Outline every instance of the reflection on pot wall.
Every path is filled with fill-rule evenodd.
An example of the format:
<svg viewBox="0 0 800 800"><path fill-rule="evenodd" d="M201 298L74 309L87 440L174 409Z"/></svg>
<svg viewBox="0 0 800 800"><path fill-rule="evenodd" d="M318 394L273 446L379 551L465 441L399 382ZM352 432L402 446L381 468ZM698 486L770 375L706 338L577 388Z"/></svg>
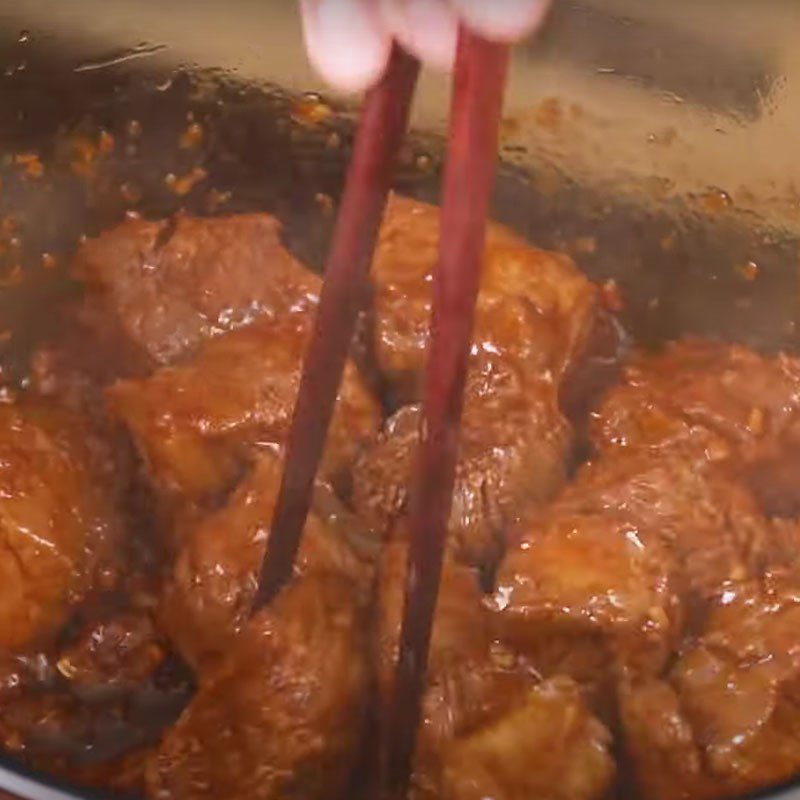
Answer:
<svg viewBox="0 0 800 800"><path fill-rule="evenodd" d="M504 132L507 153L511 158L553 161L582 179L630 182L659 197L691 192L716 194L722 204L758 210L786 227L795 227L800 185L800 161L795 157L796 128L800 127L800 56L794 46L800 27L800 6L790 0L680 0L658 4L647 0L560 0L543 36L517 52L508 103L509 121ZM227 69L241 79L273 82L291 89L323 89L303 58L295 3L284 0L241 0L226 4L203 0L187 5L179 0L91 0L58 4L52 0L1 1L0 19L7 34L7 66L12 72L23 57L17 38L22 30L74 51L76 68L98 69L121 58ZM416 124L429 128L441 128L447 108L448 81L442 76L426 76L418 102Z"/></svg>

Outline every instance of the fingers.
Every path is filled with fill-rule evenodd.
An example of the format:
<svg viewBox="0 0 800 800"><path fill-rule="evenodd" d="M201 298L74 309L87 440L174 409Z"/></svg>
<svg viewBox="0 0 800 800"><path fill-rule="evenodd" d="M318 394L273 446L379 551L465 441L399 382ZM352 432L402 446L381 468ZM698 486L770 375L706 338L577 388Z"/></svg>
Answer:
<svg viewBox="0 0 800 800"><path fill-rule="evenodd" d="M515 41L529 35L542 24L552 0L450 0L451 4L461 16L466 24L486 37L500 41Z"/></svg>
<svg viewBox="0 0 800 800"><path fill-rule="evenodd" d="M355 92L364 90L378 81L387 66L393 38L427 64L445 70L452 68L455 58L459 20L488 38L511 42L522 38L536 30L544 19L552 0L300 0L307 48L312 64L329 83L341 90Z"/></svg>
<svg viewBox="0 0 800 800"><path fill-rule="evenodd" d="M404 48L416 56L425 64L444 70L449 70L454 66L458 33L458 21L448 0L380 0L380 10L385 26L395 37Z"/></svg>
<svg viewBox="0 0 800 800"><path fill-rule="evenodd" d="M359 92L371 86L381 77L388 61L391 45L391 36L380 17L377 3L373 0L301 0L306 46L312 64L329 83L344 91Z"/></svg>

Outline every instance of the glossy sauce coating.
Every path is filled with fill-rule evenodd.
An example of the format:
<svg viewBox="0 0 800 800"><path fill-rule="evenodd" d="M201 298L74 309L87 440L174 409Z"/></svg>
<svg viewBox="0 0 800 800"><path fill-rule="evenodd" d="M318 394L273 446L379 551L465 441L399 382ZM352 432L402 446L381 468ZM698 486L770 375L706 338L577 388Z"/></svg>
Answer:
<svg viewBox="0 0 800 800"><path fill-rule="evenodd" d="M268 541L283 447L320 282L282 247L278 223L265 216L127 223L84 245L72 270L86 279L86 297L64 310L64 334L37 349L29 391L0 406L1 514L9 547L0 567L12 574L20 553L28 580L4 580L0 641L0 736L7 751L80 783L147 794L148 800L257 797L349 800L382 729L396 655L406 564L408 488L418 436L417 380L422 364L439 214L435 208L395 196L391 201L373 274L372 338L361 342L347 368L296 576L271 607L251 615L256 570ZM714 800L800 774L800 727L796 718L800 494L792 477L800 459L800 369L792 356L762 356L742 347L698 341L674 342L659 353L635 354L610 390L606 370L620 359L616 325L600 307L600 293L567 258L537 250L495 225L489 235L466 398L465 425L414 780L418 800L599 800L630 784L640 800ZM577 444L590 460L576 464Z"/></svg>
<svg viewBox="0 0 800 800"><path fill-rule="evenodd" d="M285 441L296 395L308 333L290 317L275 321L264 319L206 343L194 358L183 365L163 369L143 381L120 381L107 391L112 410L130 429L155 484L166 495L192 501L230 488L255 449L279 446ZM351 362L345 372L339 401L330 430L323 472L334 477L352 461L362 444L375 435L380 419L379 409Z"/></svg>
<svg viewBox="0 0 800 800"><path fill-rule="evenodd" d="M66 621L72 607L97 585L103 567L109 568L120 528L113 501L115 487L108 475L107 453L92 444L93 431L86 421L49 404L7 401L0 404L0 592L0 649L16 651L48 642Z"/></svg>

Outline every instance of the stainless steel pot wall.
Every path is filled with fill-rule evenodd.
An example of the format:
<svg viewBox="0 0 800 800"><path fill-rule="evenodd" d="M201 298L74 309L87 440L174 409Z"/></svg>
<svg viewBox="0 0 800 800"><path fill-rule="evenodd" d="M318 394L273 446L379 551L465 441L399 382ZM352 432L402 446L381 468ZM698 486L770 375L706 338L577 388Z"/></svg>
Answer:
<svg viewBox="0 0 800 800"><path fill-rule="evenodd" d="M687 332L730 338L762 348L799 349L800 164L795 145L800 122L800 6L790 0L559 0L543 36L517 50L503 136L503 164L493 213L539 244L571 252L589 274L619 294L626 324L640 341L651 344ZM74 288L59 269L79 238L113 224L130 211L155 216L185 208L204 213L266 209L286 219L289 244L310 264L320 265L346 163L353 122L351 101L332 97L329 104L307 93L325 91L306 65L294 3L283 0L70 0L0 0L0 360L12 369L52 323L46 308ZM436 197L449 83L445 77L428 75L423 82L397 187L421 197ZM2 768L0 786L36 798L51 797L34 782L9 784Z"/></svg>

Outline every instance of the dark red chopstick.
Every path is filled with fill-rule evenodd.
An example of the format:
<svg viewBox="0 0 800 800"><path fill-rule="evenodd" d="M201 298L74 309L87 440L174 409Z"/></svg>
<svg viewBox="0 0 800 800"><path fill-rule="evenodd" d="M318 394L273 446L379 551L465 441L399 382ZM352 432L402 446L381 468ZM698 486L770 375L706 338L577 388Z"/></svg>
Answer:
<svg viewBox="0 0 800 800"><path fill-rule="evenodd" d="M508 46L492 43L462 29L459 42L442 204L439 264L434 278L431 332L425 380L423 433L420 447L418 476L413 495L412 522L404 611L387 746L384 755L383 797L397 800L407 796L425 685L427 659L441 572L455 473L463 396L488 215L497 158L498 135L509 57Z"/></svg>
<svg viewBox="0 0 800 800"><path fill-rule="evenodd" d="M306 358L289 437L286 460L272 525L272 531L260 578L257 606L267 603L291 577L302 533L310 506L314 484L358 315L365 301L368 274L399 151L406 129L419 70L418 61L396 46L383 80L369 93L362 113L331 247L325 269L324 281L313 334Z"/></svg>

